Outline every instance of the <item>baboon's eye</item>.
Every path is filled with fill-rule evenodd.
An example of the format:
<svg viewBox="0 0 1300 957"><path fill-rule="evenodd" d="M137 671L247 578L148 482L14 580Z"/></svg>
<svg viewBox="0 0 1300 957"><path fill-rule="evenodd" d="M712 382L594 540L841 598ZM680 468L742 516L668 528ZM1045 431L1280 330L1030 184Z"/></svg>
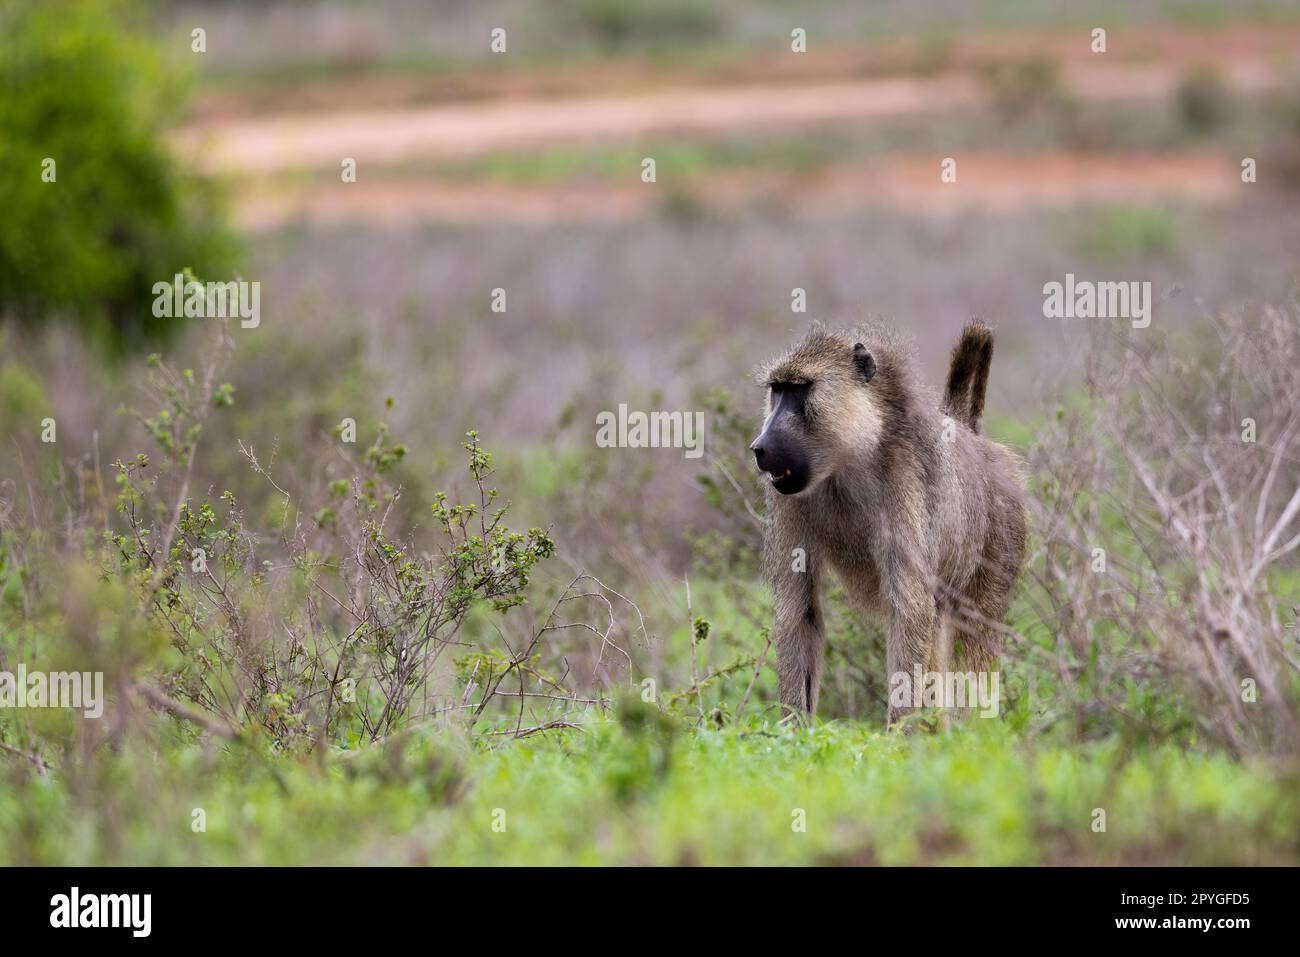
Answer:
<svg viewBox="0 0 1300 957"><path fill-rule="evenodd" d="M803 416L805 409L805 403L813 383L774 382L769 385L772 391L771 398L771 404L774 412L791 412Z"/></svg>

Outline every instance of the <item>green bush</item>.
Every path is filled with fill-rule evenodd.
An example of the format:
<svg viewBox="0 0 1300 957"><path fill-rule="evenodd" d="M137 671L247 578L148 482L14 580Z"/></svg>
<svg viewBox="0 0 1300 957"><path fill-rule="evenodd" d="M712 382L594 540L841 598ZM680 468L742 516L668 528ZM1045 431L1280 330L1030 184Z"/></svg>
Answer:
<svg viewBox="0 0 1300 957"><path fill-rule="evenodd" d="M1183 78L1176 92L1177 109L1182 122L1196 134L1207 134L1225 124L1231 117L1233 110L1232 94L1220 73L1212 67L1204 66L1192 70Z"/></svg>
<svg viewBox="0 0 1300 957"><path fill-rule="evenodd" d="M607 49L653 48L677 45L687 46L712 40L721 34L723 25L721 16L716 9L697 0L660 0L652 3L641 0L582 0L573 8L572 15L580 26Z"/></svg>
<svg viewBox="0 0 1300 957"><path fill-rule="evenodd" d="M232 240L218 224L211 188L185 174L168 153L163 134L182 102L183 84L144 37L144 10L132 0L66 0L52 3L0 0L0 209L4 209L4 229L0 231L0 313L32 324L66 316L117 351L163 333L175 320L153 317L151 287L189 266L205 277L227 273L231 266Z"/></svg>

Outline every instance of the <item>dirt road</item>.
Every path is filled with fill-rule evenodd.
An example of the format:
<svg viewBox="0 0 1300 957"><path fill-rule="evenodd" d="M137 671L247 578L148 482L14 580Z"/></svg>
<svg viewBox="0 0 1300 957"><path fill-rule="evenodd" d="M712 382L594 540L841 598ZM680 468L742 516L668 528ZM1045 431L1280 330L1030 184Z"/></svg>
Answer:
<svg viewBox="0 0 1300 957"><path fill-rule="evenodd" d="M861 122L891 117L950 112L980 103L986 96L978 80L967 73L930 78L887 78L812 84L742 86L561 99L508 100L501 102L282 116L266 119L234 119L182 132L179 146L210 171L236 171L263 174L289 169L337 169L342 157L355 157L361 165L387 165L423 159L463 158L507 150L627 141L654 135L705 135L757 129ZM1074 66L1063 72L1068 91L1084 99L1152 99L1171 96L1183 74L1168 65L1108 67ZM1223 79L1239 92L1257 92L1281 86L1282 78L1266 64L1249 62L1227 65Z"/></svg>
<svg viewBox="0 0 1300 957"><path fill-rule="evenodd" d="M664 193L637 183L550 183L528 186L383 175L385 167L548 148L643 142L659 137L701 138L739 133L856 126L890 118L951 113L987 105L995 95L984 68L999 57L1012 64L1052 55L1053 80L1064 94L1086 101L1157 100L1171 98L1194 65L1212 60L1226 87L1242 96L1283 88L1300 58L1300 30L1240 28L1223 35L1175 30L1135 47L1131 37L1117 36L1115 54L1091 54L1078 37L1038 38L1028 45L1007 37L965 40L946 53L940 73L853 76L856 53L832 53L820 58L785 57L782 63L817 63L816 68L786 65L761 81L753 64L709 83L687 83L670 70L655 90L631 82L599 94L600 66L583 87L572 67L559 67L557 85L509 74L510 95L479 101L324 109L320 106L267 116L232 112L229 101L177 135L177 146L205 169L228 177L235 187L239 220L257 230L296 218L314 222L450 220L548 221L556 218L615 219L644 214ZM861 204L929 210L1063 203L1097 198L1188 197L1210 202L1228 200L1241 185L1235 167L1204 155L1108 156L1049 153L1036 156L964 156L960 181L940 191L935 156L905 156L790 175L768 170L738 170L696 177L686 192L707 208L729 208L769 195L814 207L848 195ZM337 172L344 157L357 159L360 181L340 190Z"/></svg>
<svg viewBox="0 0 1300 957"><path fill-rule="evenodd" d="M613 222L631 220L687 203L704 213L725 212L766 205L822 213L856 210L884 209L913 214L940 215L978 209L1002 213L1030 206L1060 208L1087 202L1193 200L1202 204L1228 203L1243 195L1238 167L1220 156L1202 153L1101 155L1056 152L1033 154L962 154L956 183L941 183L937 156L891 157L874 162L834 166L815 172L741 171L694 180L688 192L669 191L660 185L621 181L529 186L489 183L441 183L434 181L362 181L343 188L335 183L246 191L237 199L236 218L248 229L265 232L290 221L318 226L371 225L398 226L431 221L474 225L485 221L536 225L557 222Z"/></svg>

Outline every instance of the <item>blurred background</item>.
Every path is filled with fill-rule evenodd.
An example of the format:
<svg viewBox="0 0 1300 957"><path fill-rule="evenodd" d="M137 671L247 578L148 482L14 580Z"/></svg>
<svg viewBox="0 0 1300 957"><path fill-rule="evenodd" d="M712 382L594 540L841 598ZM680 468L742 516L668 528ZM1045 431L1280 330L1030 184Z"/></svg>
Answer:
<svg viewBox="0 0 1300 957"><path fill-rule="evenodd" d="M1089 322L1043 318L1044 284L1079 279L1150 282L1156 299L1152 335L1201 330L1196 350L1166 353L1158 389L1234 455L1243 396L1287 423L1296 311L1269 312L1267 322L1217 326L1208 319L1293 301L1300 266L1300 4L1282 1L634 0L384 2L0 0L0 626L16 623L17 649L51 648L47 633L80 640L97 602L130 624L100 632L167 648L151 590L129 600L110 588L142 555L115 538L134 505L169 539L182 500L215 503L227 490L249 553L229 546L231 580L248 579L240 604L276 656L299 660L296 634L350 628L323 622L295 575L310 578L307 554L327 552L339 484L357 473L335 429L355 418L363 463L403 494L390 502L392 539L414 543L415 555L438 538L428 507L437 490L477 494L463 471L467 429L493 453L512 526L547 529L559 559L537 567L531 593L557 594L580 570L633 597L643 621L623 607L613 638L629 650L626 667L603 644L575 640L548 650L553 675L573 673L575 709L645 674L676 690L664 710L708 726L775 714L768 599L757 570L759 489L744 451L763 399L750 369L781 350L812 321L891 323L913 339L923 370L936 386L962 323L976 315L997 327L986 431L1026 454L1055 422L1072 437L1061 457L1031 458L1044 511L1076 507L1085 537L1109 522L1114 552L1185 574L1190 560L1139 490L1135 525L1093 513L1092 496L1126 467L1081 463L1106 423L1090 419ZM1164 608L1174 624L1152 639L1145 606L1105 594L1023 599L1012 624L1026 637L1014 656L1016 712L1005 733L1058 729L1068 741L1222 742L1236 754L1248 739L1226 643L1209 643L1200 613ZM871 739L902 781L895 809L847 817L882 841L929 806L948 810L976 860L1295 861L1294 776L1280 781L1226 764L1210 769L1224 779L1269 789L1250 843L1223 825L1238 792L1137 772L1133 793L1153 803L1125 824L1131 844L1098 850L1054 818L1029 827L1072 836L1030 851L1002 840L1004 822L1033 820L1020 765L999 764L1016 785L946 759L938 744L931 775L893 761L893 739ZM17 835L16 860L198 860L207 851L159 840L151 753L110 788L90 773L73 777L69 808L26 797L0 807ZM260 726L277 754L318 742L351 749L355 733L320 698L265 676L294 671L278 658L255 680L231 666L241 698L225 710L194 689L188 649L123 653L107 639L95 650L128 681L157 674L164 690L243 726ZM879 728L884 694L879 636L836 599L821 716ZM230 328L231 354L209 382L205 371L224 349L211 322L152 315L153 286L186 269L203 281L240 278L262 284L258 329ZM628 407L706 412L705 454L596 448L596 414ZM104 730L31 734L19 722L0 744L45 774L42 756L109 754L97 745L155 711L156 699ZM1274 641L1300 596L1293 554L1273 582L1247 588L1272 618L1260 638L1294 686L1294 648ZM392 841L384 809L362 858L304 816L323 846L268 860L427 860ZM1063 821L1113 783L1102 753L1053 778ZM228 860L259 859L241 829L274 800L231 798ZM886 861L968 860L966 846L926 833ZM1170 440L1171 497L1207 485L1200 458ZM1034 552L1033 572L1071 580L1089 541ZM670 842L638 841L674 815L650 811L622 860L674 860ZM555 773L568 783L561 821L590 818L591 792L561 755ZM1297 483L1293 456L1247 493L1281 508ZM1156 584L1154 603L1220 585L1198 556L1182 585ZM99 844L40 835L60 817L98 821ZM1202 685L1170 681L1188 647L1207 648ZM1256 395L1234 383L1216 393L1218 356L1248 382L1270 355ZM1142 448L1149 434L1145 405L1126 420L1119 448ZM437 679L458 700L481 659L450 666ZM861 729L821 731L848 736L835 766L856 774ZM465 638L487 646L501 634L486 618L468 617ZM1224 329L1264 330L1251 351L1225 349ZM339 791L336 827L350 834L359 819L350 792ZM1180 793L1205 800L1210 817L1165 813ZM148 451L137 491L110 467ZM987 781L985 818L950 798ZM1293 709L1280 708L1266 742L1293 741ZM214 612L207 621L242 654L245 635ZM759 856L769 845L733 834L732 860ZM690 838L680 859L707 858L717 833ZM733 809L749 785L717 764ZM1146 845L1153 820L1178 831L1165 844ZM196 432L195 389L216 408ZM261 575L276 560L277 616ZM883 791L845 786L853 801L875 801ZM422 855L443 831L414 834ZM783 758L795 783L804 753ZM45 421L57 422L57 442L41 441Z"/></svg>
<svg viewBox="0 0 1300 957"><path fill-rule="evenodd" d="M881 318L911 333L933 378L964 319L981 315L1000 330L990 413L1024 418L1043 371L1056 378L1076 329L1042 318L1042 283L1065 276L1152 281L1161 325L1185 322L1250 296L1274 301L1292 287L1300 241L1300 12L1293 3L1156 0L1123 4L890 2L872 4L595 0L549 5L521 2L276 2L52 4L31 16L9 1L4 113L19 138L0 149L59 158L71 221L50 222L37 180L8 185L0 302L45 334L63 318L87 327L104 312L117 363L104 367L73 338L49 339L49 401L70 445L113 435L111 393L163 332L182 349L194 324L148 318L151 284L190 266L203 278L242 277L262 282L263 327L241 336L233 374L246 411L243 436L288 448L376 396L394 396L393 428L435 455L471 426L522 456L537 448L552 469L556 440L587 441L597 409L698 407L697 388L719 384L755 403L746 374L815 317L835 324ZM689 462L664 477L663 508L689 508ZM54 60L33 68L34 48L58 35ZM1242 158L1258 161L1258 183L1242 183ZM148 223L124 225L133 204L148 208ZM957 182L941 183L940 163L955 158ZM793 289L806 290L807 314L791 312ZM641 181L643 158L656 160L656 183ZM1092 52L1094 28L1106 30L1105 53ZM506 290L506 312L491 311L495 288ZM343 160L355 160L356 182L343 182ZM10 381L9 412L25 388ZM83 172L95 181L74 198Z"/></svg>
<svg viewBox="0 0 1300 957"><path fill-rule="evenodd" d="M351 3L347 2L56 3L8 4L3 114L18 137L0 148L29 162L61 152L60 222L49 219L50 184L8 182L0 299L11 318L5 353L42 366L42 386L9 367L2 411L11 426L47 402L61 424L65 453L125 440L110 414L158 335L179 351L199 334L192 322L150 319L151 285L189 266L201 277L261 281L263 326L240 335L231 376L241 400L232 427L244 440L294 453L346 414L362 419L391 394L393 430L421 450L418 470L436 473L459 455L458 439L470 426L538 483L576 480L565 447L589 452L595 412L618 407L701 408L700 391L724 386L744 408L758 406L747 373L815 318L834 323L884 319L911 334L932 379L963 321L980 315L1000 331L989 405L993 418L1031 418L1042 380L1059 381L1081 327L1042 318L1042 284L1065 276L1152 281L1161 326L1191 321L1248 297L1274 302L1293 286L1300 239L1300 12L1293 3L1156 0L1121 4L897 2L862 4L620 0ZM654 513L651 553L685 561L678 531L699 515L695 470L675 452L653 452L659 476L638 505ZM93 327L115 356L109 364L66 326ZM1258 182L1242 183L1242 158L1257 160ZM940 182L941 161L956 159L956 183ZM793 289L806 290L807 314L791 311ZM656 182L641 181L645 157L656 160ZM1106 30L1105 53L1092 52L1096 27ZM506 291L506 311L491 310L496 288ZM355 160L356 182L343 182L344 160Z"/></svg>

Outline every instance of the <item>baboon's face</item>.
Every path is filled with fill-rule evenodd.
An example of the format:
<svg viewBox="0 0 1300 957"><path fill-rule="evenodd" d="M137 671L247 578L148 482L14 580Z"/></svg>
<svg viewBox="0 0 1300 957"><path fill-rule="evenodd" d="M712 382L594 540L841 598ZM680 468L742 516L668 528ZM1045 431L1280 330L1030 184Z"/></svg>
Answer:
<svg viewBox="0 0 1300 957"><path fill-rule="evenodd" d="M882 428L879 402L871 384L876 372L875 360L865 346L834 335L805 342L770 370L765 380L768 388L767 416L759 436L750 444L760 470L767 474L775 491L792 496L816 487L829 476L874 450Z"/></svg>

